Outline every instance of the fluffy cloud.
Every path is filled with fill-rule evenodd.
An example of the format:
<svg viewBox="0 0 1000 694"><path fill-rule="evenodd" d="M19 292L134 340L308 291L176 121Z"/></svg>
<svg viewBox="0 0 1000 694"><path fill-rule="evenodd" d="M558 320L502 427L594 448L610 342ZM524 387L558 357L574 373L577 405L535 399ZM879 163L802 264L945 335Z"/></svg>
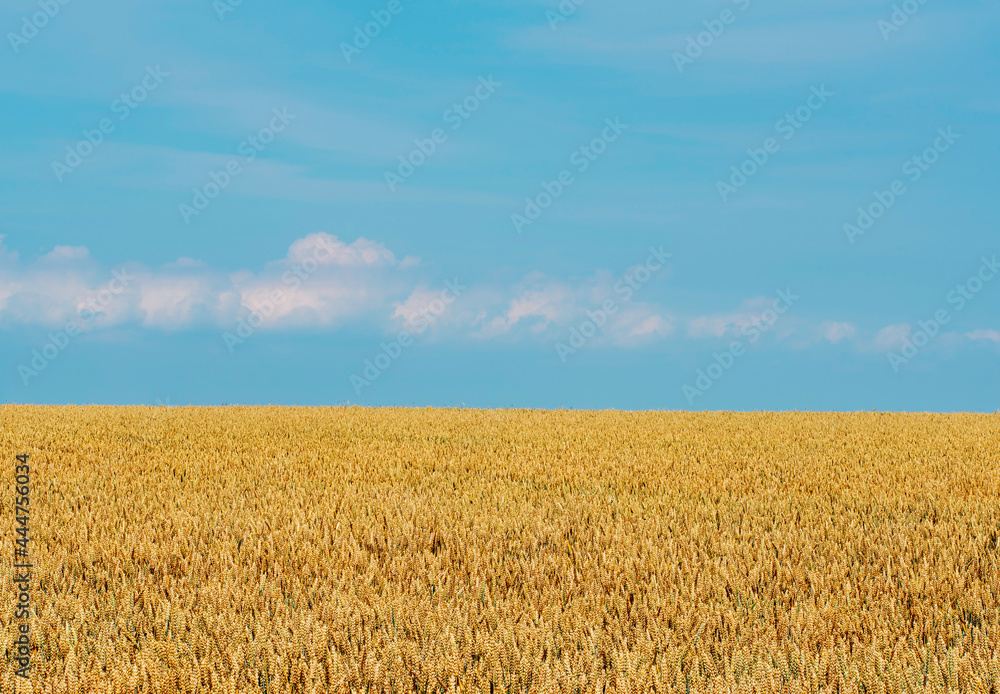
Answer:
<svg viewBox="0 0 1000 694"><path fill-rule="evenodd" d="M263 317L259 330L335 328L354 321L364 321L387 333L404 329L450 339L482 341L555 343L586 321L598 318L602 327L592 344L628 348L674 337L683 324L689 337L715 339L738 334L742 327L752 325L775 300L762 297L746 300L735 312L683 318L654 299L655 289L644 285L660 272L669 272L661 253L615 277L606 270L573 282L533 272L511 286L463 286L459 278L426 284L412 270L420 265L415 257L398 258L381 243L362 238L349 243L322 232L293 241L284 257L267 263L257 271L243 270L228 273L186 256L155 270L132 262L112 271L100 268L85 248L60 246L33 262L24 265L0 243L0 324L60 327L89 307L96 313L89 329L133 324L152 330L170 331L210 327L229 330L254 312ZM828 323L820 331L833 342L853 335L847 324Z"/></svg>
<svg viewBox="0 0 1000 694"><path fill-rule="evenodd" d="M91 258L86 248L59 246L42 256L28 268L22 268L17 254L8 251L0 237L0 326L15 324L31 324L54 326L63 324L76 314L91 291L98 288L99 282L96 278L99 268Z"/></svg>
<svg viewBox="0 0 1000 694"><path fill-rule="evenodd" d="M875 350L882 352L897 351L903 346L905 340L909 339L913 330L909 324L896 324L887 326L879 330L874 337L873 346Z"/></svg>
<svg viewBox="0 0 1000 694"><path fill-rule="evenodd" d="M629 346L664 337L673 332L673 319L662 306L639 300L640 292L652 290L642 288L634 289L603 271L574 284L537 273L530 274L510 290L494 297L491 304L483 303L484 296L476 296L478 311L471 323L474 328L472 336L480 340L499 339L514 341L526 338L536 341L549 342L566 339L566 332L597 315L602 323L600 335L592 342L624 346ZM609 301L613 311L606 313L603 308ZM629 278L636 268L630 268L625 274Z"/></svg>
<svg viewBox="0 0 1000 694"><path fill-rule="evenodd" d="M0 243L0 325L36 325L53 328L60 327L90 308L97 316L89 323L92 328L131 324L159 330L178 330L207 326L228 327L246 315L270 305L265 327L270 328L337 325L385 307L390 299L409 290L406 270L419 264L416 258L397 259L384 245L362 238L348 244L329 234L315 233L293 242L285 258L267 263L260 272L243 271L227 274L192 258L181 258L156 270L133 262L112 271L102 270L83 247L58 246L32 263L23 264Z"/></svg>
<svg viewBox="0 0 1000 694"><path fill-rule="evenodd" d="M182 266L171 272L141 272L137 277L136 292L129 294L120 301L110 303L112 307L125 305L129 300L135 300L134 309L121 317L123 323L130 316L138 316L145 327L166 330L173 330L196 326L219 325L237 313L241 304L240 294L212 272L197 266ZM183 268L193 268L192 272L178 272Z"/></svg>
<svg viewBox="0 0 1000 694"><path fill-rule="evenodd" d="M420 264L416 258L409 257L399 260L384 245L362 238L347 244L328 234L313 234L293 242L285 259L269 263L260 274L236 273L229 278L239 294L242 308L248 311L264 311L265 307L271 307L265 325L269 327L333 327L369 314L383 311L391 300L409 290L412 284L405 271Z"/></svg>
<svg viewBox="0 0 1000 694"><path fill-rule="evenodd" d="M858 331L856 326L850 323L831 321L825 321L819 326L821 338L835 344L852 339L857 335Z"/></svg>
<svg viewBox="0 0 1000 694"><path fill-rule="evenodd" d="M210 328L230 331L254 312L263 317L258 330L333 329L363 322L369 329L387 335L402 329L432 339L505 343L528 342L554 345L588 320L601 324L590 345L629 349L681 336L710 343L742 338L775 307L775 297L752 297L728 312L685 315L680 308L656 301L657 290L647 284L658 274L636 265L617 277L604 270L574 282L533 271L514 284L465 286L460 278L426 281L416 257L399 258L383 244L360 237L350 243L324 233L315 233L293 241L284 257L265 263L260 269L228 272L186 256L155 269L133 262L114 269L102 267L84 247L58 246L31 262L24 262L0 240L0 329L31 325L57 330L91 312L83 328L93 330L118 326L137 326L152 330L173 331ZM834 320L813 320L791 308L765 333L788 349L803 349L821 343L850 346L860 353L897 352L914 331L908 323L895 324L864 332L853 323ZM972 342L1000 344L1000 330L983 329L938 336L942 346Z"/></svg>

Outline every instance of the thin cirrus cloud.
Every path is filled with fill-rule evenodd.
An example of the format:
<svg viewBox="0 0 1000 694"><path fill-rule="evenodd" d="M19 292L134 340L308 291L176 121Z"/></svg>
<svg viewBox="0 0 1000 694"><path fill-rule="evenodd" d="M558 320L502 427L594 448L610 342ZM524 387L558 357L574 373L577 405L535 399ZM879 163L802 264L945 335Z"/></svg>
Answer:
<svg viewBox="0 0 1000 694"><path fill-rule="evenodd" d="M825 63L865 59L885 49L885 43L878 30L874 19L830 18L823 21L807 20L763 23L756 10L746 17L733 6L737 20L704 54L707 62L728 60L764 64L780 64ZM582 20L572 26L553 33L549 27L538 26L521 31L511 39L511 45L516 48L560 53L564 58L588 64L601 63L624 69L641 69L676 72L677 68L671 56L674 51L684 52L689 38L705 30L701 20L715 20L720 10L706 10L703 17L667 28L645 30L646 34L636 37L634 28L624 28L613 38L594 39Z"/></svg>

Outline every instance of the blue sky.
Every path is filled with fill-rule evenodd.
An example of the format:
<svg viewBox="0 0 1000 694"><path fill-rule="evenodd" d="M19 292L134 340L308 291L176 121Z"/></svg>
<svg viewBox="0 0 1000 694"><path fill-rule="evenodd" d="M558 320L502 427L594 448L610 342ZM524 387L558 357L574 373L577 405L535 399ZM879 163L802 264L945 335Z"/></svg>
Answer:
<svg viewBox="0 0 1000 694"><path fill-rule="evenodd" d="M995 1L699 2L456 2L239 3L158 0L126 7L101 0L0 2L0 360L0 403L332 404L639 409L998 410L1000 287L996 153L1000 144L1000 9Z"/></svg>

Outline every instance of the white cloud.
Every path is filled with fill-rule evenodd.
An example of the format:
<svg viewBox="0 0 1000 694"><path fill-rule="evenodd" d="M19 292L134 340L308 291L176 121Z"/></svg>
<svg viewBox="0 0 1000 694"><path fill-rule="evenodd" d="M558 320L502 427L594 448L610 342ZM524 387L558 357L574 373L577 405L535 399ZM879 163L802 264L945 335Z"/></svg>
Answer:
<svg viewBox="0 0 1000 694"><path fill-rule="evenodd" d="M453 318L452 311L455 299L450 293L446 295L442 288L431 289L419 284L404 301L395 303L392 318L401 321L404 329L412 333L422 333L429 327L439 327L450 322Z"/></svg>
<svg viewBox="0 0 1000 694"><path fill-rule="evenodd" d="M768 309L773 309L775 302L774 298L762 297L754 297L744 301L736 311L695 317L688 321L687 330L688 336L696 338L707 338L738 337L744 327L748 327L761 322L761 313Z"/></svg>
<svg viewBox="0 0 1000 694"><path fill-rule="evenodd" d="M416 258L398 259L385 245L362 238L348 244L329 234L315 233L293 242L285 258L268 263L259 273L246 270L227 274L198 260L183 257L156 270L137 264L126 264L116 278L112 271L100 269L85 247L58 246L32 263L23 264L0 243L0 260L6 268L0 272L0 325L37 325L53 328L62 327L96 300L99 310L91 328L130 324L161 330L177 330L209 326L226 327L271 301L274 305L263 327L332 326L384 308L392 297L408 291L410 283L404 272L420 263ZM282 299L273 301L278 291Z"/></svg>
<svg viewBox="0 0 1000 694"><path fill-rule="evenodd" d="M657 313L652 313L647 307L638 307L625 310L614 322L615 331L612 335L612 342L619 346L632 346L669 337L674 333L675 327L671 319Z"/></svg>
<svg viewBox="0 0 1000 694"><path fill-rule="evenodd" d="M495 307L478 314L476 322L483 325L472 335L477 338L490 339L511 335L519 325L526 328L531 334L540 335L546 332L550 326L562 323L574 312L575 300L568 287L554 284L543 288L515 290L515 296L507 300L505 306Z"/></svg>
<svg viewBox="0 0 1000 694"><path fill-rule="evenodd" d="M359 266L388 266L398 264L395 256L384 245L361 238L348 245L333 236L323 233L315 233L295 241L291 246L285 261L286 264L316 262L322 265ZM416 259L407 258L407 265L416 264Z"/></svg>
<svg viewBox="0 0 1000 694"><path fill-rule="evenodd" d="M5 235L0 234L0 265L8 263L13 263L17 262L18 258L17 252L9 251L5 245Z"/></svg>
<svg viewBox="0 0 1000 694"><path fill-rule="evenodd" d="M166 268L205 268L209 267L208 264L203 261L185 257L182 257L177 260L164 266Z"/></svg>
<svg viewBox="0 0 1000 694"><path fill-rule="evenodd" d="M0 326L12 324L30 324L56 327L63 324L77 313L77 306L92 288L97 286L94 280L98 268L85 247L59 246L39 258L27 268L23 268L16 253L10 253L0 247L0 260L4 261L0 272Z"/></svg>
<svg viewBox="0 0 1000 694"><path fill-rule="evenodd" d="M52 251L42 256L39 260L40 263L60 263L68 261L81 261L89 259L89 249L85 247L63 246L56 246Z"/></svg>
<svg viewBox="0 0 1000 694"><path fill-rule="evenodd" d="M853 339L858 333L857 327L853 324L845 322L828 321L824 321L819 328L822 339L826 340L832 343L837 344L845 340Z"/></svg>
<svg viewBox="0 0 1000 694"><path fill-rule="evenodd" d="M876 350L884 352L895 351L901 348L905 340L909 339L912 332L912 327L908 324L897 324L884 327L876 333L873 345Z"/></svg>
<svg viewBox="0 0 1000 694"><path fill-rule="evenodd" d="M539 288L522 290L511 301L504 317L508 328L512 327L522 321L529 321L533 320L559 324L568 321L574 312L576 305L576 298L571 287L559 282L551 282Z"/></svg>
<svg viewBox="0 0 1000 694"><path fill-rule="evenodd" d="M236 313L240 305L240 295L231 288L223 286L218 279L208 272L196 274L145 273L139 276L137 283L138 299L137 306L144 327L166 330L175 330L193 326L222 324ZM131 312L122 308L118 314L118 318L125 319ZM115 307L124 307L126 300L109 304Z"/></svg>
<svg viewBox="0 0 1000 694"><path fill-rule="evenodd" d="M387 335L401 329L445 339L550 344L566 340L570 330L589 320L601 325L590 342L595 347L634 348L682 336L695 340L716 341L745 338L749 327L765 324L765 312L775 307L775 298L760 296L743 300L735 310L691 316L655 300L653 287L641 287L626 301L619 278L606 270L573 282L532 272L513 285L462 286L454 301L444 301L446 283L419 277L420 260L410 257L399 258L383 244L361 237L349 243L327 233L314 233L293 241L284 257L267 263L261 269L228 272L187 256L155 269L131 262L115 270L100 267L85 247L59 246L33 261L25 263L0 240L0 327L33 326L59 330L89 307L97 315L86 328L92 330L128 325L163 331L213 328L232 331L239 321L256 311L264 316L260 330L333 329L359 321ZM811 320L790 311L764 332L788 349L804 349L820 343L851 344L860 353L898 351L912 334L912 325L901 323L864 333L853 323L834 320ZM945 347L971 341L1000 344L1000 330L985 329L940 335L937 341Z"/></svg>
<svg viewBox="0 0 1000 694"><path fill-rule="evenodd" d="M575 283L548 277L540 273L532 273L509 291L493 297L494 301L489 306L480 299L474 317L469 322L475 329L471 337L485 340L494 339L519 340L525 338L538 342L553 342L567 339L567 332L587 321L600 322L600 332L591 342L595 345L602 344L629 347L665 338L674 332L674 319L664 307L634 298L627 301L615 291L617 279L609 273L603 271ZM607 313L602 307L609 301L613 312ZM639 288L635 296L650 289Z"/></svg>
<svg viewBox="0 0 1000 694"><path fill-rule="evenodd" d="M232 277L234 285L240 294L242 307L248 311L262 311L268 306L272 307L264 325L268 328L301 327L331 327L384 310L391 300L409 290L412 285L402 271L420 264L418 259L408 256L401 261L383 244L360 238L349 245L326 233L315 233L293 242L285 259L268 264L263 272L257 275L242 273ZM280 299L274 300L279 291Z"/></svg>
<svg viewBox="0 0 1000 694"><path fill-rule="evenodd" d="M965 333L965 336L969 339L975 341L990 341L996 343L1000 343L1000 331L992 329L981 329Z"/></svg>

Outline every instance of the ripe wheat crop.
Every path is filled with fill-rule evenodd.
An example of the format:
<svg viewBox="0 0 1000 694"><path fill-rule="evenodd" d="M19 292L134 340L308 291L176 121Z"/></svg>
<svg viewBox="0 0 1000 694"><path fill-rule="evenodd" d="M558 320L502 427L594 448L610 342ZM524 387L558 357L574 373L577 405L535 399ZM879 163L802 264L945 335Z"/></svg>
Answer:
<svg viewBox="0 0 1000 694"><path fill-rule="evenodd" d="M507 692L763 692L1000 692L1000 415L714 414L314 408L56 408L0 406L1 504L9 537L3 566L13 563L14 456L31 454L31 553L34 564L31 685L15 681L12 577L4 570L0 613L6 650L0 689L52 693Z"/></svg>

